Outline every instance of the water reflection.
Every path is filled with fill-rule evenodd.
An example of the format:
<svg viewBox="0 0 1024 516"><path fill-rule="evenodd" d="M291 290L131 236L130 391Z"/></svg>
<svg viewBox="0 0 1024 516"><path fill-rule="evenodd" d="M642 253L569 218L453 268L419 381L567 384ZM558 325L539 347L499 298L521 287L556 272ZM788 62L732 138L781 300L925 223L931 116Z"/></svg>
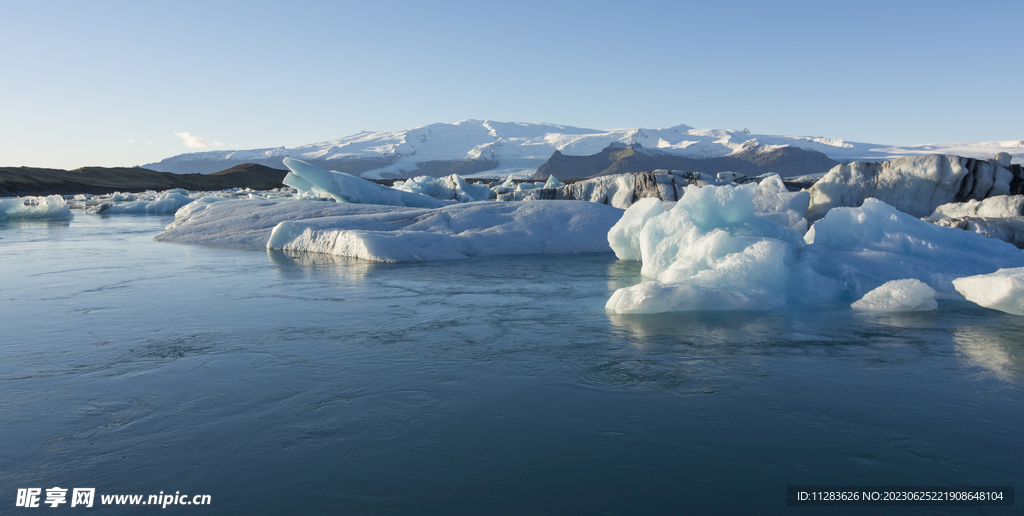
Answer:
<svg viewBox="0 0 1024 516"><path fill-rule="evenodd" d="M324 253L314 253L286 250L266 249L269 260L275 265L287 267L289 271L300 270L309 275L315 271L315 275L331 275L350 283L365 283L368 276L378 269L389 265L360 259Z"/></svg>
<svg viewBox="0 0 1024 516"><path fill-rule="evenodd" d="M67 229L71 224L73 219L57 219L35 220L6 220L0 220L0 231L5 230L34 229L45 229L49 230L60 229Z"/></svg>
<svg viewBox="0 0 1024 516"><path fill-rule="evenodd" d="M956 344L956 349L963 357L968 364L982 368L993 374L1001 380L1014 383L1020 383L1024 378L1024 345L1021 341L1019 332L1009 330L1005 328L981 327L961 327L955 329L953 338Z"/></svg>

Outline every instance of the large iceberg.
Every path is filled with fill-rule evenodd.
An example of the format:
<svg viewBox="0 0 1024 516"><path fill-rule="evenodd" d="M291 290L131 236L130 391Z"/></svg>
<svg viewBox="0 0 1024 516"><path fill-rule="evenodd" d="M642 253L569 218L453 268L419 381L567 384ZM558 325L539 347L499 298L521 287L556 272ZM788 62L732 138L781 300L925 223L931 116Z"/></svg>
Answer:
<svg viewBox="0 0 1024 516"><path fill-rule="evenodd" d="M313 192L328 196L341 203L372 204L428 208L437 208L451 204L442 200L418 193L400 190L381 185L344 173L326 170L299 160L285 157L283 163L290 171L283 180L284 184L296 188L300 193Z"/></svg>
<svg viewBox="0 0 1024 516"><path fill-rule="evenodd" d="M995 196L980 201L974 200L961 203L948 203L940 206L927 218L942 226L972 231L987 237L1002 240L1024 249L1024 195L1014 195L1012 196Z"/></svg>
<svg viewBox="0 0 1024 516"><path fill-rule="evenodd" d="M63 198L58 195L43 197L20 197L0 199L0 220L35 220L58 219L69 219L73 217L69 207Z"/></svg>
<svg viewBox="0 0 1024 516"><path fill-rule="evenodd" d="M813 225L805 236L805 241L810 245L805 252L818 256L821 263L834 263L857 280L853 295L859 295L889 281L899 279L918 279L939 292L953 292L952 280L958 277L992 272L1000 268L1024 266L1024 253L1012 245L998 240L986 238L978 234L939 226L908 215L877 199L866 199L860 208L835 208Z"/></svg>
<svg viewBox="0 0 1024 516"><path fill-rule="evenodd" d="M802 237L796 230L758 216L754 208L759 186L758 185L687 187L685 194L672 210L661 214L655 202L640 202L628 209L618 224L609 233L609 241L617 255L628 259L638 255L643 262L641 274L656 281L620 289L611 296L605 308L615 313L648 313L683 310L770 309L789 303L808 303L856 299L890 281L912 279L926 283L929 288L955 297L952 281L958 277L992 272L1000 268L1024 266L1024 253L1011 245L972 233L937 226L906 214L879 200L867 199L860 208L834 208Z"/></svg>
<svg viewBox="0 0 1024 516"><path fill-rule="evenodd" d="M1020 194L1024 185L1021 165L1006 165L1000 160L986 161L947 155L926 155L896 159L879 163L857 162L836 166L810 188L811 199L808 215L808 219L817 220L834 207L859 207L867 198L875 198L917 217L926 217L943 204L983 199L994 196Z"/></svg>
<svg viewBox="0 0 1024 516"><path fill-rule="evenodd" d="M635 203L609 233L610 242L619 257L639 256L642 262L641 274L656 281L616 290L606 305L607 310L618 313L651 313L686 310L768 310L784 305L789 297L827 293L831 297L839 284L814 272L807 264L800 261L797 253L805 244L799 231L756 216L754 204L759 185L749 184L741 186L688 186L683 197L672 210L659 214L652 202ZM631 236L642 222L637 239Z"/></svg>
<svg viewBox="0 0 1024 516"><path fill-rule="evenodd" d="M940 205L928 218L935 221L947 218L968 217L1003 218L1024 216L1024 195L1001 195L979 200L971 200L960 203L951 203Z"/></svg>
<svg viewBox="0 0 1024 516"><path fill-rule="evenodd" d="M967 299L982 306L998 310L1015 315L1024 315L1024 268L1015 268L1011 269L1001 269L993 273L959 278L953 281L955 288Z"/></svg>

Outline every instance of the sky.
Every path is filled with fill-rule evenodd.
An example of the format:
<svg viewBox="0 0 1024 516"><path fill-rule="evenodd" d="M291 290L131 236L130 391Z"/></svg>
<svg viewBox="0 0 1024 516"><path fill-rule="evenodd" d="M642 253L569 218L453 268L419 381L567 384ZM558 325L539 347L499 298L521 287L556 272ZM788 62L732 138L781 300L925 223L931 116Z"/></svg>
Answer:
<svg viewBox="0 0 1024 516"><path fill-rule="evenodd" d="M187 152L300 146L367 131L386 131L472 119L550 123L597 129L668 127L683 124L698 128L747 129L756 134L817 136L891 145L1024 139L1024 43L1018 25L1024 18L1024 1L1004 1L698 1L573 2L518 0L511 2L448 1L130 2L65 2L0 0L0 165L73 169L84 166L136 166Z"/></svg>

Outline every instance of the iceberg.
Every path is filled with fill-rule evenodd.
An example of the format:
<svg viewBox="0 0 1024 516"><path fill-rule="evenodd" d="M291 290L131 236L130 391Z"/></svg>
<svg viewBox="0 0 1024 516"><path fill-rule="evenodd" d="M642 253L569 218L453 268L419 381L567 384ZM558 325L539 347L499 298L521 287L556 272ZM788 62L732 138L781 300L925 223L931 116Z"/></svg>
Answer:
<svg viewBox="0 0 1024 516"><path fill-rule="evenodd" d="M666 201L678 201L682 196L686 186L692 184L700 186L725 183L705 174L662 170L656 170L651 172L628 173L602 176L552 188L524 183L520 183L515 191L509 192L504 189L497 189L499 201L547 200L581 200L610 205L624 210L641 199L654 197Z"/></svg>
<svg viewBox="0 0 1024 516"><path fill-rule="evenodd" d="M863 308L886 297L904 297L902 301L922 308L927 292L918 287L905 294L896 291L907 286L907 282L890 285L871 295L863 295L893 280L916 280L947 297L958 297L951 281L962 276L989 273L1002 268L1024 266L1024 254L1012 245L971 233L943 227L910 216L877 199L867 199L860 208L835 208L802 235L797 230L757 216L755 206L759 185L751 184L740 186L688 186L682 199L669 211L660 214L655 201L639 202L630 207L609 234L609 241L618 256L628 259L640 256L643 276L657 280L617 290L605 306L613 313L649 313L684 310L769 310L789 303L809 304L864 297Z"/></svg>
<svg viewBox="0 0 1024 516"><path fill-rule="evenodd" d="M419 176L403 182L396 182L392 188L403 191L425 195L442 200L465 202L471 202L482 201L496 198L496 194L487 184L470 184L457 174L453 174L443 178L436 178L429 176Z"/></svg>
<svg viewBox="0 0 1024 516"><path fill-rule="evenodd" d="M617 253L628 256L638 253L642 262L642 275L657 280L617 290L605 305L607 310L616 313L650 313L687 310L769 310L786 304L788 298L808 292L832 293L838 286L828 278L822 277L798 260L798 252L805 244L799 231L756 216L754 204L759 185L748 184L741 186L687 186L683 197L670 211L658 214L652 202L636 203L623 214L624 223L609 234ZM628 237L641 224L636 249Z"/></svg>
<svg viewBox="0 0 1024 516"><path fill-rule="evenodd" d="M0 199L0 220L35 220L58 219L69 219L73 217L69 207L63 198L58 195L43 197L20 197Z"/></svg>
<svg viewBox="0 0 1024 516"><path fill-rule="evenodd" d="M869 292L861 299L855 302L851 306L854 310L885 312L928 311L936 309L938 304L935 298L936 291L917 279L902 279L888 282Z"/></svg>
<svg viewBox="0 0 1024 516"><path fill-rule="evenodd" d="M978 160L949 155L925 155L897 159L880 163L857 162L836 166L810 188L811 200L807 218L814 220L822 217L833 208L860 206L867 198L876 198L904 212L917 217L927 217L939 206L949 203L984 199L989 197L1022 193L1022 168L1018 165L1004 166L998 161Z"/></svg>
<svg viewBox="0 0 1024 516"><path fill-rule="evenodd" d="M345 173L329 171L302 161L285 157L283 163L290 171L283 181L286 185L294 187L302 194L309 192L322 194L342 203L387 205L426 208L437 208L445 206L451 203L422 194L399 190L374 183Z"/></svg>
<svg viewBox="0 0 1024 516"><path fill-rule="evenodd" d="M953 281L956 290L968 300L985 307L1016 315L1024 315L1024 268L1012 268L1010 269L1001 269L992 273L958 278Z"/></svg>
<svg viewBox="0 0 1024 516"><path fill-rule="evenodd" d="M609 230L622 215L622 211L608 206L592 203L567 201L559 202L542 201L514 203L498 203L485 201L453 205L438 209L421 209L353 216L330 217L282 222L275 227L267 243L268 249L325 253L380 262L408 262L464 259L477 256L606 252L611 250L606 239Z"/></svg>
<svg viewBox="0 0 1024 516"><path fill-rule="evenodd" d="M115 204L106 202L87 210L88 213L99 214L170 214L175 213L184 206L194 201L187 196L188 192L180 189L166 191L152 200L138 200L121 204Z"/></svg>
<svg viewBox="0 0 1024 516"><path fill-rule="evenodd" d="M247 245L288 251L326 253L381 262L391 262L463 259L474 256L603 252L611 251L605 235L622 215L622 210L603 205L581 202L543 202L499 203L486 201L453 205L437 209L365 204L351 204L303 200L277 202L264 199L205 201L203 209L183 209L155 240L210 245Z"/></svg>
<svg viewBox="0 0 1024 516"><path fill-rule="evenodd" d="M946 218L936 221L935 224L945 227L960 229L973 232L989 238L998 239L1024 249L1024 217L955 217L953 218Z"/></svg>
<svg viewBox="0 0 1024 516"><path fill-rule="evenodd" d="M1001 195L979 200L971 200L961 203L950 203L939 206L926 218L935 221L947 218L972 217L999 218L1019 217L1024 216L1024 195Z"/></svg>
<svg viewBox="0 0 1024 516"><path fill-rule="evenodd" d="M815 223L804 237L809 246L804 252L818 256L819 263L839 266L856 279L853 294L870 290L888 281L899 279L918 279L942 294L954 292L952 280L959 277L993 272L1001 268L1024 266L1024 252L1010 244L974 233L939 226L904 213L878 199L866 199L860 208L834 208L823 218Z"/></svg>

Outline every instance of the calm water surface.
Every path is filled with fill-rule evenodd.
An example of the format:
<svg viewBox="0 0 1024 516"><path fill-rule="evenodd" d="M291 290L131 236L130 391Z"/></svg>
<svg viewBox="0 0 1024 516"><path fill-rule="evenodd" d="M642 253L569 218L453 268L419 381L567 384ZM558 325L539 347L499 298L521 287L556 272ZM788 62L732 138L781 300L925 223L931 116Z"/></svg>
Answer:
<svg viewBox="0 0 1024 516"><path fill-rule="evenodd" d="M798 311L609 316L602 307L614 289L640 282L639 264L619 262L611 255L520 257L393 265L246 249L227 249L152 242L171 217L78 216L70 222L0 224L0 513L50 512L51 508L14 509L17 487L95 487L98 494L209 493L211 506L60 508L94 514L664 514L878 514L881 509L787 508L786 485L1007 485L1022 486L1024 447L1024 319L957 302L941 302L939 311L906 315L864 315L839 306ZM1018 508L888 508L901 514L1014 514Z"/></svg>

